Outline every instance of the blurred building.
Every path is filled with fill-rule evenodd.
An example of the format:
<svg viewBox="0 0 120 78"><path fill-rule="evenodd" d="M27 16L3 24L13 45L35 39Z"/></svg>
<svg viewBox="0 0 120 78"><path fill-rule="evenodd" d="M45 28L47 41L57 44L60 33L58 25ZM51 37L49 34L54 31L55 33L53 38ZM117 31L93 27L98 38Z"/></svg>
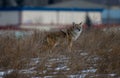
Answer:
<svg viewBox="0 0 120 78"><path fill-rule="evenodd" d="M28 7L14 8L10 7L12 8L0 8L0 25L4 26L9 25L32 25L39 24L37 25L42 24L61 24L65 25L70 24L73 22L77 22L78 23L82 21L83 22L85 21L86 13L86 12L89 13L88 15L94 24L100 24L101 22L101 15L102 9L97 8L99 9L86 8L82 9L84 8L58 8L42 7Z"/></svg>
<svg viewBox="0 0 120 78"><path fill-rule="evenodd" d="M108 5L104 4L98 4L94 2L92 2L85 0L3 0L0 1L1 6L2 6L4 2L4 4L7 7L1 7L0 9L0 26L13 25L29 25L27 26L34 25L38 25L43 24L50 25L56 24L54 25L60 24L65 25L73 23L71 22L76 22L78 23L82 21L85 22L85 18L87 13L89 18L90 17L92 24L96 24L109 23L109 22L114 23L120 23L120 16L119 12L114 10L111 13L108 7ZM15 7L10 7L10 6L14 6ZM42 6L43 7L38 7L38 6ZM11 5L6 5L8 4L10 4ZM17 7L20 6L22 7ZM48 5L49 4L51 5Z"/></svg>
<svg viewBox="0 0 120 78"><path fill-rule="evenodd" d="M115 1L111 0L71 0L67 2L63 2L51 5L48 5L48 7L55 7L62 8L66 7L69 8L70 6L70 8L74 7L81 8L103 8L104 10L102 13L101 18L102 16L102 23L107 24L120 24L120 0L113 0ZM98 17L94 18L95 19Z"/></svg>
<svg viewBox="0 0 120 78"><path fill-rule="evenodd" d="M57 3L58 1L56 0L56 4L47 5L43 7L34 7L33 5L38 3L39 4L40 4L39 2L40 0L36 3L37 0L34 0L34 3L33 0L25 0L24 3L25 4L30 6L32 7L20 7L16 8L11 7L7 8L1 8L0 11L1 16L0 20L0 24L2 25L6 25L17 24L15 25L22 24L30 24L28 25L33 24L71 24L73 22L78 22L78 23L82 21L83 22L85 22L86 13L87 11L88 15L92 21L93 24L100 24L102 22L101 17L102 8L106 7L104 6L98 5L96 4L81 0L70 0L63 2L62 2L63 0L59 3ZM43 3L41 3L41 5L47 3L48 0L44 0ZM33 4L30 3L33 2ZM21 4L22 6L22 3Z"/></svg>

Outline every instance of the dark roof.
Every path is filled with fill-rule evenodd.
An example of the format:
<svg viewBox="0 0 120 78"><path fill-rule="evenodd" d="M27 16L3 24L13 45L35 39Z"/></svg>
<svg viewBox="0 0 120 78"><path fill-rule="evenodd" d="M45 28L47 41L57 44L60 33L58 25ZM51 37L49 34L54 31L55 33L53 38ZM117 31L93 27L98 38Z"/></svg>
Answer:
<svg viewBox="0 0 120 78"><path fill-rule="evenodd" d="M50 5L49 5L45 7L50 7L63 8L105 8L107 6L105 5L93 3L83 0L71 0L69 1L63 2Z"/></svg>
<svg viewBox="0 0 120 78"><path fill-rule="evenodd" d="M113 0L115 1L111 0L85 0L87 1L99 4L107 5L112 6L120 6L120 0Z"/></svg>

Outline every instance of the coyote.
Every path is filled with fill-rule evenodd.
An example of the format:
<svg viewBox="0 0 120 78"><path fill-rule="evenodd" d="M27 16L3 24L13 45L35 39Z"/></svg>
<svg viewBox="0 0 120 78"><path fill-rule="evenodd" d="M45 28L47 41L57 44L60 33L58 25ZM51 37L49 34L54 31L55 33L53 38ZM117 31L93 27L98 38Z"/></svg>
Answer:
<svg viewBox="0 0 120 78"><path fill-rule="evenodd" d="M74 40L75 42L80 35L83 29L82 24L83 23L78 24L72 23L74 24L70 27L64 30L57 31L55 32L51 32L48 34L47 34L45 39L47 47L46 45L46 49L49 49L51 51L59 44L66 43L67 41L68 50L71 51L72 45Z"/></svg>

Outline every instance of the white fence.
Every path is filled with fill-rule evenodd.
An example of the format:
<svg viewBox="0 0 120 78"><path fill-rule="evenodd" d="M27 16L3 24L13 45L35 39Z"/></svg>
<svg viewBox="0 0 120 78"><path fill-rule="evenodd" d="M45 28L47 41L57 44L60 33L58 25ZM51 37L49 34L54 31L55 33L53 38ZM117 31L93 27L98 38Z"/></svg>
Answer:
<svg viewBox="0 0 120 78"><path fill-rule="evenodd" d="M78 23L82 21L84 22L86 17L86 12L77 12L71 11L73 12L66 11L62 11L56 12L58 11L24 11L22 14L22 24L34 24L38 23L47 24L71 24L73 22L78 22ZM90 12L89 15L90 18L94 24L100 24L101 22L101 13L99 12Z"/></svg>
<svg viewBox="0 0 120 78"><path fill-rule="evenodd" d="M69 8L13 8L1 9L0 7L0 25L4 25L2 26L9 25L27 25L42 24L72 24L70 23L74 22L78 23L82 21L83 22L85 21L86 13L87 12L90 18L94 24L100 24L102 20L101 19L101 11L103 10L99 9L80 9L76 8L78 9L71 8L73 9Z"/></svg>

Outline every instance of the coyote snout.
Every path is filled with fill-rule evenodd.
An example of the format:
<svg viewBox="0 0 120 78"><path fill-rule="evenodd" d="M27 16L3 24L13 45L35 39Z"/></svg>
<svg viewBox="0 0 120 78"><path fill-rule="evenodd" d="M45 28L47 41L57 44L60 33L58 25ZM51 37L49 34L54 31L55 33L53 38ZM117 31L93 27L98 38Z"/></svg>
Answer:
<svg viewBox="0 0 120 78"><path fill-rule="evenodd" d="M70 52L72 47L73 42L77 40L77 39L80 35L82 32L83 27L82 29L82 23L78 24L73 23L73 25L67 29L58 31L56 32L50 32L50 33L46 35L45 40L45 44L47 48L45 49L49 49L51 52L53 49L54 48L58 45L63 43L67 43L68 49Z"/></svg>

